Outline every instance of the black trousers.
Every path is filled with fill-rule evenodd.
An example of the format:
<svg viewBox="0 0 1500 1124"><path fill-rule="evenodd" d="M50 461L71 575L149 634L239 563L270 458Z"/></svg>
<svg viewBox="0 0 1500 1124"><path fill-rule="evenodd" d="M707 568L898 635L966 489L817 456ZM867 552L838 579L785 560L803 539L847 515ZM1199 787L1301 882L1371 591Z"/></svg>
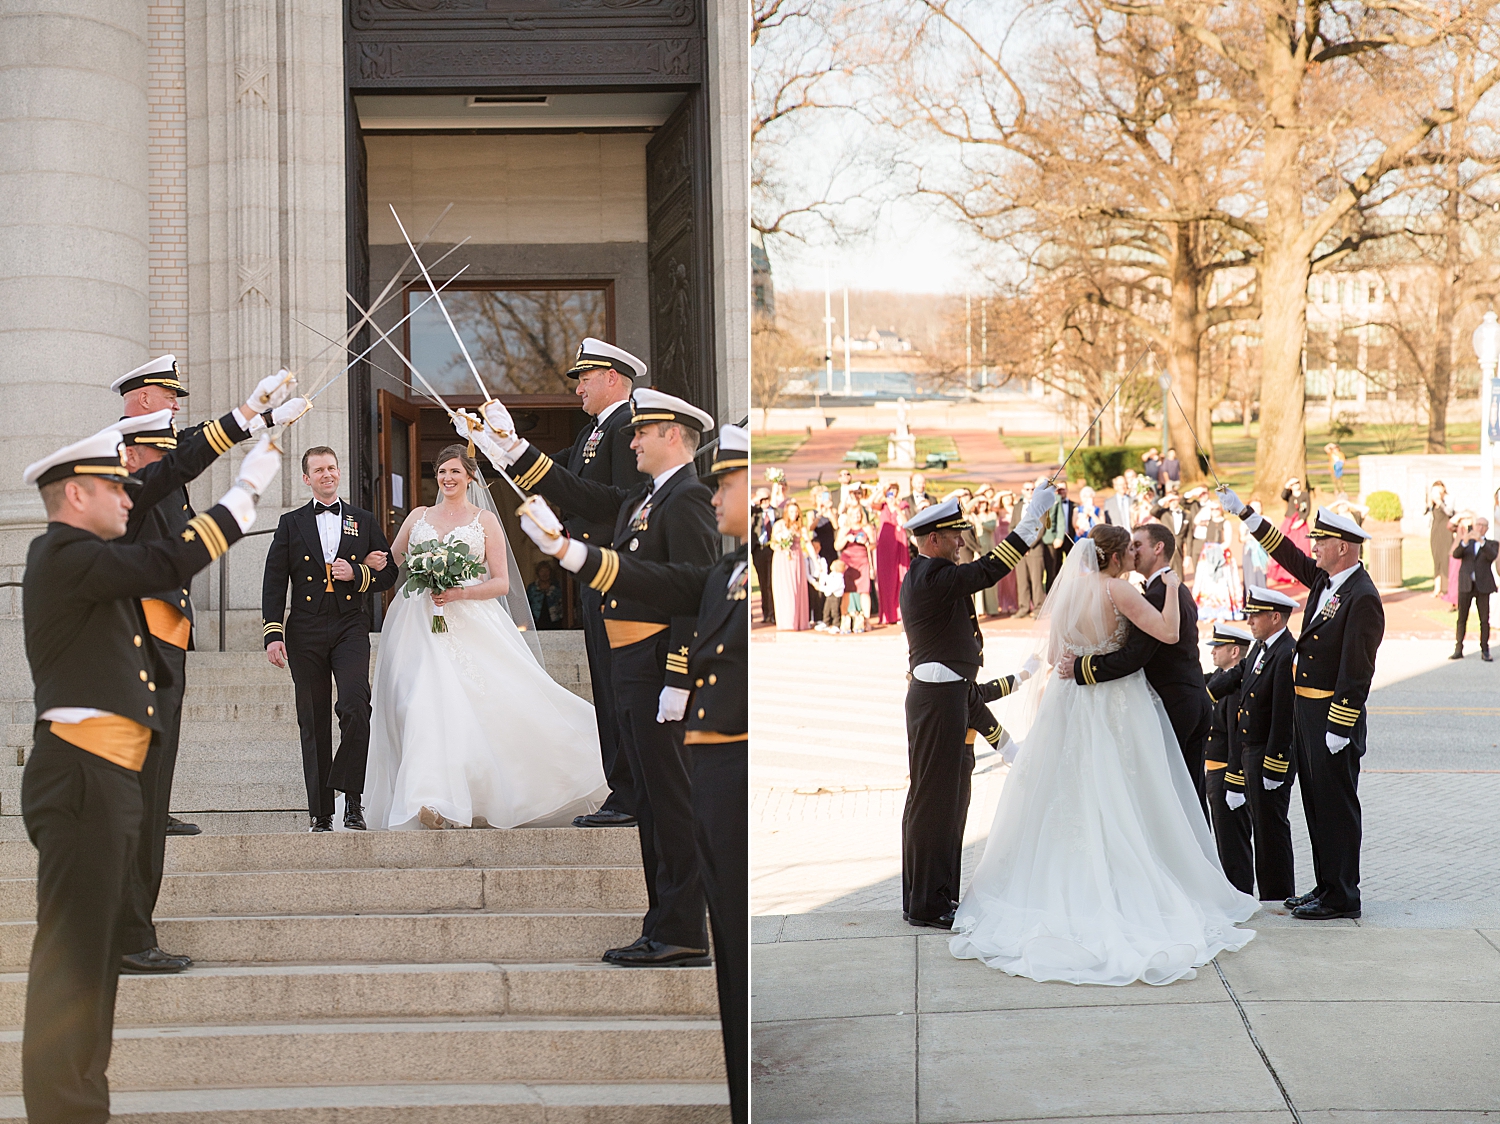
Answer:
<svg viewBox="0 0 1500 1124"><path fill-rule="evenodd" d="M636 811L644 871L648 892L648 910L643 921L642 934L664 943L699 949L707 948L704 893L695 837L688 752L683 745L685 722L657 723L659 695L664 684L669 632L663 631L650 638L611 650L611 662L620 721L621 743L636 781Z"/></svg>
<svg viewBox="0 0 1500 1124"><path fill-rule="evenodd" d="M910 783L902 821L903 910L910 916L931 920L950 912L960 896L962 841L969 805L974 756L973 747L965 741L969 722L969 682L931 684L912 679L907 689L906 706Z"/></svg>
<svg viewBox="0 0 1500 1124"><path fill-rule="evenodd" d="M1254 867L1252 847L1252 815L1247 793L1247 802L1238 809L1230 809L1226 801L1225 768L1207 769L1205 784L1215 843L1224 873L1229 882L1242 892L1249 894L1254 893Z"/></svg>
<svg viewBox="0 0 1500 1124"><path fill-rule="evenodd" d="M714 960L733 1124L748 1123L749 1015L748 812L748 740L688 747L693 759L692 796L696 839L712 932Z"/></svg>
<svg viewBox="0 0 1500 1124"><path fill-rule="evenodd" d="M619 748L619 723L610 665L610 648L602 617L602 594L585 585L581 592L582 619L586 652L590 673L603 769L610 789L610 794L601 809L635 815L635 784L627 757Z"/></svg>
<svg viewBox="0 0 1500 1124"><path fill-rule="evenodd" d="M1289 812L1293 780L1288 780L1270 792L1263 787L1263 747L1246 747L1242 754L1246 781L1247 809L1251 814L1253 837L1255 877L1259 901L1278 901L1295 896L1295 866Z"/></svg>
<svg viewBox="0 0 1500 1124"><path fill-rule="evenodd" d="M1309 832L1316 884L1314 891L1325 906L1337 910L1360 909L1359 876L1359 855L1362 837L1362 813L1357 793L1360 759L1366 748L1366 717L1362 712L1354 727L1350 743L1337 754L1330 753L1326 744L1328 699L1295 698L1295 744L1297 776Z"/></svg>
<svg viewBox="0 0 1500 1124"><path fill-rule="evenodd" d="M1035 545L1024 555L1014 571L1017 580L1018 614L1025 615L1036 611L1041 608L1045 598L1044 580L1043 548L1039 545Z"/></svg>
<svg viewBox="0 0 1500 1124"><path fill-rule="evenodd" d="M292 617L287 624L288 663L293 678L309 811L313 817L334 815L335 793L362 794L364 786L371 720L369 619L362 610L343 614L329 611ZM332 737L332 720L337 713L341 741L335 755ZM333 683L337 683L337 705L333 700Z"/></svg>
<svg viewBox="0 0 1500 1124"><path fill-rule="evenodd" d="M1461 649L1464 642L1469 611L1471 603L1477 605L1479 621L1479 637L1481 650L1487 652L1489 648L1490 623L1489 618L1489 594L1471 591L1467 592L1460 591L1457 596L1456 648Z"/></svg>
<svg viewBox="0 0 1500 1124"><path fill-rule="evenodd" d="M159 659L171 669L175 685L158 693L163 733L152 741L139 777L142 803L142 820L132 882L125 900L121 940L126 953L144 951L157 946L158 940L152 917L159 894L163 874L166 831L172 785L178 752L185 681L186 651L164 642L158 642Z"/></svg>
<svg viewBox="0 0 1500 1124"><path fill-rule="evenodd" d="M761 615L763 623L774 623L776 619L772 590L772 567L774 551L769 546L752 550L752 562L756 572L761 598Z"/></svg>
<svg viewBox="0 0 1500 1124"><path fill-rule="evenodd" d="M98 1124L109 1119L109 1092L106 1074L111 1052L116 988L121 954L136 950L120 944L122 908L133 871L142 818L140 776L62 740L51 734L48 723L38 722L22 779L22 811L28 835L38 852L37 927L30 960L22 1053L24 1099L30 1124Z"/></svg>

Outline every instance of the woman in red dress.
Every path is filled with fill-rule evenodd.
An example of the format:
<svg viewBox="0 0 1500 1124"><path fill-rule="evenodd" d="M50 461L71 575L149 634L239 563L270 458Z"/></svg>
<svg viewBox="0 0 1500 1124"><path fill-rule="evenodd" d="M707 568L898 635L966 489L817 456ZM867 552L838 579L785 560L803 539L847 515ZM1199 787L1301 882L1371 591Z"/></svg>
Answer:
<svg viewBox="0 0 1500 1124"><path fill-rule="evenodd" d="M834 544L845 564L845 602L840 624L840 632L863 632L869 610L872 575L871 555L875 537L862 505L855 503L845 508L840 517L840 528Z"/></svg>
<svg viewBox="0 0 1500 1124"><path fill-rule="evenodd" d="M893 483L887 486L883 498L877 507L876 572L880 622L893 625L899 621L899 589L909 567L908 539L904 529L906 519L910 513L907 504L899 498L899 486Z"/></svg>

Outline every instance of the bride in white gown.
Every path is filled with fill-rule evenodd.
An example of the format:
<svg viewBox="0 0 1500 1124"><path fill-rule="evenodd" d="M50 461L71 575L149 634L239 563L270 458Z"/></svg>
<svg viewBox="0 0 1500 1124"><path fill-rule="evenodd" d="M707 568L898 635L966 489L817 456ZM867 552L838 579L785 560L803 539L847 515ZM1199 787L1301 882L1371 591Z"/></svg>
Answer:
<svg viewBox="0 0 1500 1124"><path fill-rule="evenodd" d="M395 558L403 561L413 542L462 540L488 568L485 577L435 597L426 592L395 596L382 628L372 701L373 719L366 796L371 828L398 829L487 826L499 828L564 825L576 815L595 811L607 794L592 706L552 680L500 600L509 590L515 567L507 565L507 542L496 515L467 499L486 500L475 465L460 445L441 452L435 469L441 499L434 507L413 510L392 545ZM431 632L434 604L442 605L448 632Z"/></svg>
<svg viewBox="0 0 1500 1124"><path fill-rule="evenodd" d="M1034 715L1004 784L985 851L956 915L950 946L952 955L1040 981L1123 985L1138 980L1157 985L1191 977L1222 950L1239 950L1255 933L1234 927L1257 912L1259 902L1235 889L1224 876L1190 778L1161 701L1139 671L1115 681L1085 687L1054 674L1032 677L1018 700L1023 720ZM1055 664L1062 656L1109 652L1121 646L1132 622L1160 639L1176 640L1176 588L1170 590L1166 619L1121 579L1129 535L1107 525L1075 543L1043 611L1050 624L1045 662Z"/></svg>

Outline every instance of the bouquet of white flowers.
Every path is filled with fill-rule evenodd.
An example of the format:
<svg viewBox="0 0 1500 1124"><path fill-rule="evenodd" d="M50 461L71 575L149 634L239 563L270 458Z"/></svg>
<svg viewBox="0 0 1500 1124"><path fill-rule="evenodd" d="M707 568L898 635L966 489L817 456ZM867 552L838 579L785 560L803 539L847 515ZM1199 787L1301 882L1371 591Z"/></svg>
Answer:
<svg viewBox="0 0 1500 1124"><path fill-rule="evenodd" d="M445 542L431 540L412 545L407 555L408 577L402 588L403 597L422 590L435 594L458 587L468 581L481 577L485 571L483 562L473 557L467 544L461 541ZM434 605L431 632L440 633L447 631L443 606Z"/></svg>

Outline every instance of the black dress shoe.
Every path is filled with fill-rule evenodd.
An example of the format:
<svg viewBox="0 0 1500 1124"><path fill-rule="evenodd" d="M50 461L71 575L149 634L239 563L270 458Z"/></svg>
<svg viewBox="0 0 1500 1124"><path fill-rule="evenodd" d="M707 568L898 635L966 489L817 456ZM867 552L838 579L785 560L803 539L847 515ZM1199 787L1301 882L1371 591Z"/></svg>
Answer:
<svg viewBox="0 0 1500 1124"><path fill-rule="evenodd" d="M190 836L200 834L202 829L196 824L185 822L169 814L167 820L166 835L171 836Z"/></svg>
<svg viewBox="0 0 1500 1124"><path fill-rule="evenodd" d="M362 807L359 800L359 794L346 794L346 806L343 821L345 828L353 830L367 830L367 826L362 814Z"/></svg>
<svg viewBox="0 0 1500 1124"><path fill-rule="evenodd" d="M1309 903L1292 910L1292 917L1307 920L1323 920L1345 918L1357 919L1361 917L1361 911L1358 907L1351 910L1339 910L1327 907L1319 901Z"/></svg>
<svg viewBox="0 0 1500 1124"><path fill-rule="evenodd" d="M121 967L122 974L174 974L182 971L192 964L191 958L171 956L159 948L154 947L147 950L122 956Z"/></svg>
<svg viewBox="0 0 1500 1124"><path fill-rule="evenodd" d="M904 919L911 925L917 927L928 927L945 930L951 930L955 919L955 911L951 910L936 919L919 918L909 914L903 914Z"/></svg>
<svg viewBox="0 0 1500 1124"><path fill-rule="evenodd" d="M673 945L647 939L637 948L622 950L608 959L609 963L628 967L707 966L712 963L706 950Z"/></svg>
<svg viewBox="0 0 1500 1124"><path fill-rule="evenodd" d="M331 832L334 830L333 825L333 818L330 814L326 816L317 816L311 817L311 826L309 831L313 833L320 832Z"/></svg>
<svg viewBox="0 0 1500 1124"><path fill-rule="evenodd" d="M638 823L636 817L621 811L602 809L593 813L576 817L572 821L573 826L581 828L602 827L621 827L634 826Z"/></svg>
<svg viewBox="0 0 1500 1124"><path fill-rule="evenodd" d="M1488 649L1481 649L1481 658L1483 662L1492 662L1492 658Z"/></svg>
<svg viewBox="0 0 1500 1124"><path fill-rule="evenodd" d="M1286 899L1282 905L1289 910L1293 910L1313 902L1317 900L1317 894L1315 890L1297 896Z"/></svg>
<svg viewBox="0 0 1500 1124"><path fill-rule="evenodd" d="M605 962L613 962L615 957L623 953L637 951L649 943L650 939L646 935L642 935L629 945L606 950L601 959Z"/></svg>
<svg viewBox="0 0 1500 1124"><path fill-rule="evenodd" d="M1459 647L1447 658L1450 660L1462 660L1464 657L1463 649Z"/></svg>

